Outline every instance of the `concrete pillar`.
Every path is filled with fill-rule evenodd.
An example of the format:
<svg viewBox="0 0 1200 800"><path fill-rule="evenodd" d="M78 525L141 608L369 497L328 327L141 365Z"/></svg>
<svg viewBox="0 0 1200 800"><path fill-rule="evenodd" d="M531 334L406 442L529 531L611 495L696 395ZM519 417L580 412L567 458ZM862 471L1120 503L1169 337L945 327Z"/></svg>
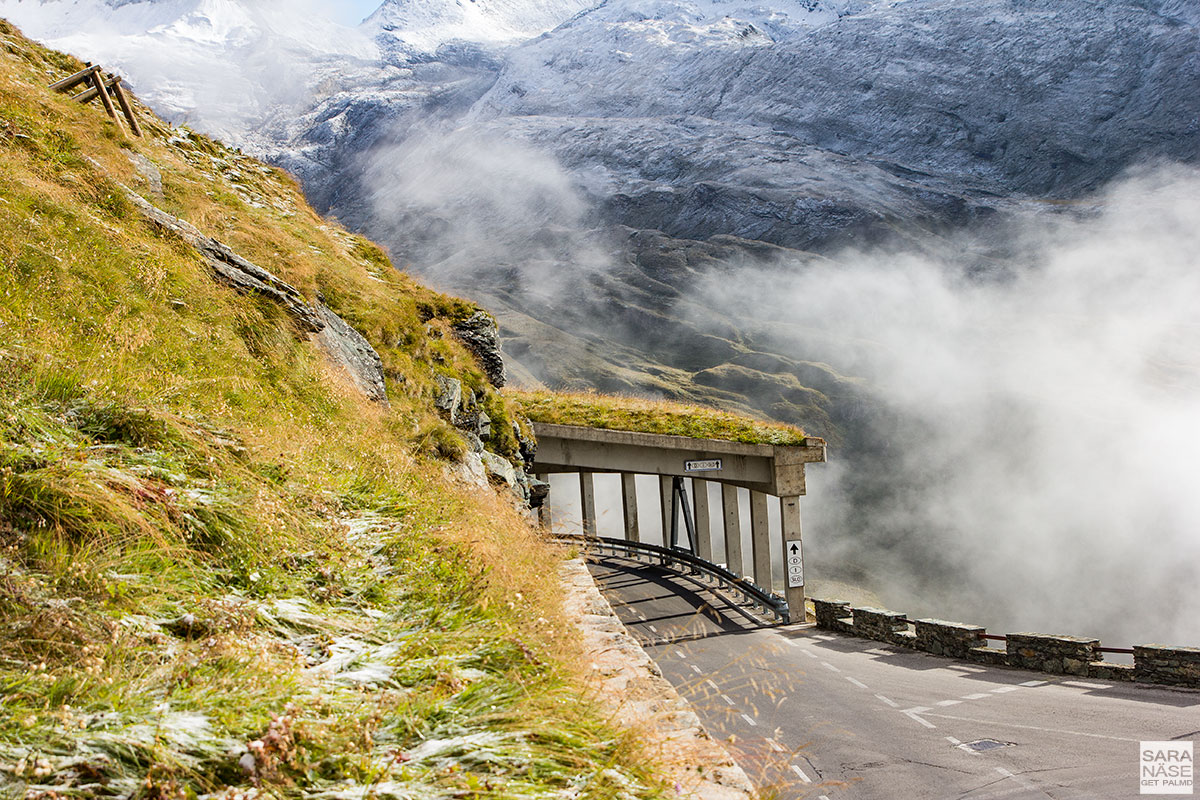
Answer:
<svg viewBox="0 0 1200 800"><path fill-rule="evenodd" d="M664 547L672 546L671 535L671 526L673 506L672 500L673 484L673 476L659 476L662 525L662 543Z"/></svg>
<svg viewBox="0 0 1200 800"><path fill-rule="evenodd" d="M712 550L708 482L700 479L692 479L692 503L694 510L694 518L697 541L693 544L696 548L696 555L707 561L712 561Z"/></svg>
<svg viewBox="0 0 1200 800"><path fill-rule="evenodd" d="M538 510L538 517L542 526L547 529L551 528L552 522L552 517L549 496ZM536 474L536 479L544 483L549 483L549 474Z"/></svg>
<svg viewBox="0 0 1200 800"><path fill-rule="evenodd" d="M727 569L739 578L744 576L744 568L741 543L741 528L738 489L735 485L722 484L722 495L724 519L724 535L726 551L726 561Z"/></svg>
<svg viewBox="0 0 1200 800"><path fill-rule="evenodd" d="M622 487L622 501L625 530L625 536L628 541L635 542L641 541L638 511L638 505L636 487L636 475L623 473L621 477Z"/></svg>
<svg viewBox="0 0 1200 800"><path fill-rule="evenodd" d="M596 536L597 532L595 494L593 474L588 472L579 473L581 496L581 508L583 528L583 534L587 536Z"/></svg>
<svg viewBox="0 0 1200 800"><path fill-rule="evenodd" d="M768 517L768 496L761 492L751 491L751 522L754 582L761 588L770 593L772 587L769 526Z"/></svg>
<svg viewBox="0 0 1200 800"><path fill-rule="evenodd" d="M800 497L781 497L781 528L782 536L786 598L789 605L789 621L794 623L805 622L805 602Z"/></svg>

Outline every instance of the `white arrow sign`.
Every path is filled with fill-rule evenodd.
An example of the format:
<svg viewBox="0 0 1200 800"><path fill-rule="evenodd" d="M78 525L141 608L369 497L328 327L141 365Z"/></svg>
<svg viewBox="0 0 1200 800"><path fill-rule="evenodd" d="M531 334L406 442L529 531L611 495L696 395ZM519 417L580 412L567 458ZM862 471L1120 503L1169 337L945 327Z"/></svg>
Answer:
<svg viewBox="0 0 1200 800"><path fill-rule="evenodd" d="M785 555L787 568L788 588L798 588L804 586L802 546L801 540L785 541Z"/></svg>

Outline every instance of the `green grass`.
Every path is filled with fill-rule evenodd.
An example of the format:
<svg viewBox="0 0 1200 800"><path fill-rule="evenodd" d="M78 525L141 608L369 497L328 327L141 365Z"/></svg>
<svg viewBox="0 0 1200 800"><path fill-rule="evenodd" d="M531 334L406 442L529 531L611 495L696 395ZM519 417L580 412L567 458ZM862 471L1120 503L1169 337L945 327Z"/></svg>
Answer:
<svg viewBox="0 0 1200 800"><path fill-rule="evenodd" d="M787 446L800 446L821 442L798 428L779 423L768 422L710 408L648 399L587 393L507 390L504 394L535 422L730 441Z"/></svg>
<svg viewBox="0 0 1200 800"><path fill-rule="evenodd" d="M613 730L577 687L582 655L546 570L558 557L504 498L448 483L443 460L461 454L462 440L432 405L436 375L452 375L474 391L499 433L489 446L514 458L516 409L492 388L451 327L475 306L433 292L393 269L381 249L315 215L289 177L205 137L168 127L138 106L146 138L131 140L99 111L46 91L46 84L82 66L67 56L40 48L0 20L0 797L246 798L251 796L514 797L655 797L660 789L633 740ZM124 199L122 184L197 226L315 298L318 294L371 341L384 361L391 411L368 403L332 370L311 341L273 304L219 285L191 249L140 220ZM162 175L163 196L150 196L129 155L149 158Z"/></svg>

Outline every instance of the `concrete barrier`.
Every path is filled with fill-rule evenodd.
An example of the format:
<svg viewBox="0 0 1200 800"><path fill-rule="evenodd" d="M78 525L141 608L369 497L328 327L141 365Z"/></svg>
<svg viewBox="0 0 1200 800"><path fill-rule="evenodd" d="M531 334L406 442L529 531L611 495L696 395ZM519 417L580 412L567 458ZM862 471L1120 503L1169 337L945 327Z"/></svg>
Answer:
<svg viewBox="0 0 1200 800"><path fill-rule="evenodd" d="M913 631L908 630L909 621L903 613L869 607L852 607L848 602L812 599L818 628L879 641L936 655L1000 667L1007 667L1111 681L1133 681L1200 688L1200 647L1171 647L1152 644L1133 647L1134 664L1105 662L1099 640L1092 638L1015 632L1005 637L1005 649L988 647L984 638L986 631L984 627L935 619L912 620Z"/></svg>

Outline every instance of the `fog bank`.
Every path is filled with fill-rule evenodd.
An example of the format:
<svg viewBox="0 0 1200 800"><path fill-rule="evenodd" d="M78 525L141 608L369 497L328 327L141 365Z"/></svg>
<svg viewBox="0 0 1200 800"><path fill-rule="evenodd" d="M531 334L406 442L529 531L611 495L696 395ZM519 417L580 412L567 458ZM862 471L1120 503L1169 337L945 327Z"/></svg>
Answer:
<svg viewBox="0 0 1200 800"><path fill-rule="evenodd" d="M1137 175L1115 186L1086 219L1029 222L1019 234L1017 267L1002 277L966 277L961 265L894 253L843 253L827 264L720 280L708 286L709 299L729 312L771 320L776 351L821 358L865 380L878 408L868 431L857 431L864 449L849 463L835 449L829 466L812 469L807 518L814 571L857 576L902 610L1006 628L1102 636L1112 646L1151 641L1200 645L1200 302L1200 173L1170 167Z"/></svg>

